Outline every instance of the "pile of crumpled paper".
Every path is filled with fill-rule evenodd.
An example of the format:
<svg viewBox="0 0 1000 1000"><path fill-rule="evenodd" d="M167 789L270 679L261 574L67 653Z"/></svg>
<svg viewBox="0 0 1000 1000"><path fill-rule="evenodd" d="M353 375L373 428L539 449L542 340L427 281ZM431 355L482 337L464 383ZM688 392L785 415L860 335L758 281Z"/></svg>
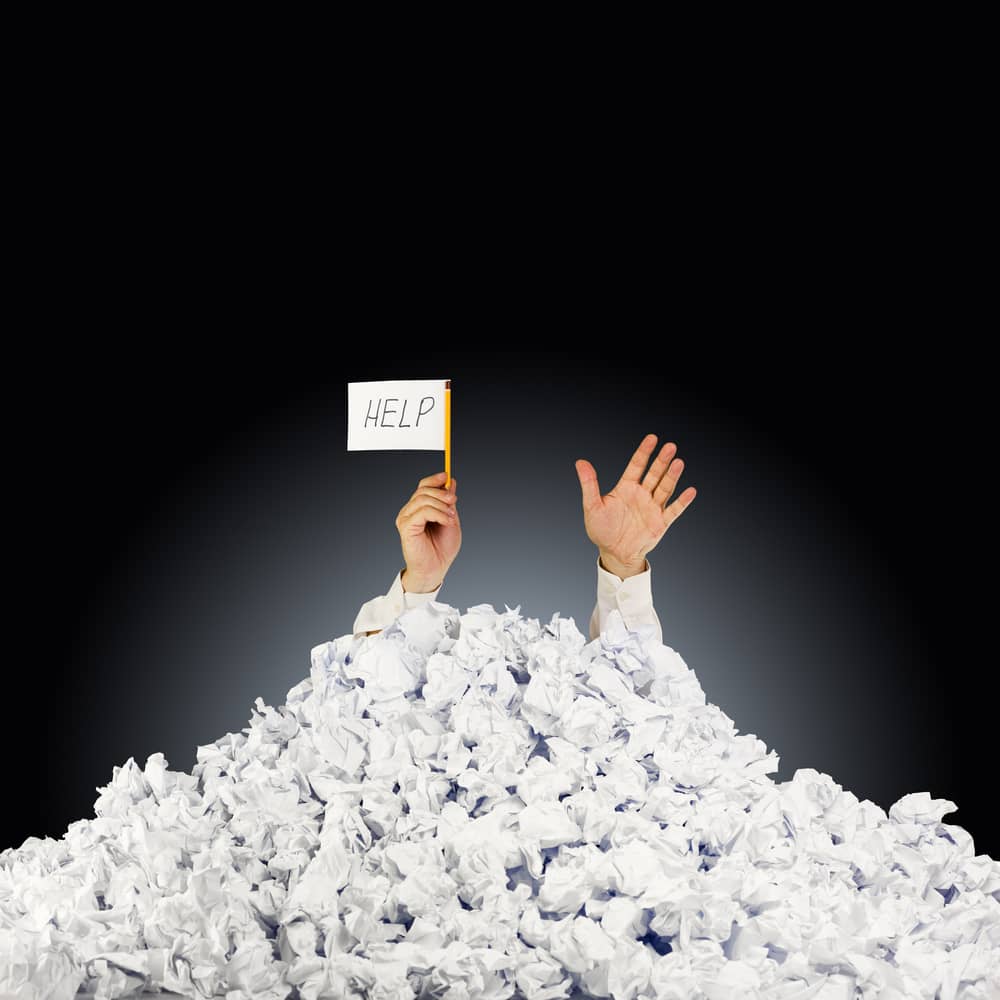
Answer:
<svg viewBox="0 0 1000 1000"><path fill-rule="evenodd" d="M1000 996L1000 864L974 852L972 836L941 818L957 806L923 792L905 795L886 812L810 768L776 784L777 755L711 704L682 658L643 629L629 632L615 610L600 638L587 642L570 617L540 621L484 605L458 610L438 601L406 612L381 634L357 640L348 635L313 648L311 672L276 710L258 698L248 728L200 748L192 774L169 771L162 753L117 768L95 803L95 818L73 822L61 840L32 838L0 855L0 995L22 998L70 998L80 989L104 999L159 987L197 998L369 998L373 1000L610 997L616 1000L857 1000L988 1000Z"/></svg>

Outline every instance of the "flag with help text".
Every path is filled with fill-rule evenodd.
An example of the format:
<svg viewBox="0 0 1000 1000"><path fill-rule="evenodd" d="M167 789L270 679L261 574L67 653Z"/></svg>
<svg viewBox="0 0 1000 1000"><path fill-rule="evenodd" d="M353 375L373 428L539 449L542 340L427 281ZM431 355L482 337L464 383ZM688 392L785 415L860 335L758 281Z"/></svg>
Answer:
<svg viewBox="0 0 1000 1000"><path fill-rule="evenodd" d="M348 383L348 450L416 449L423 450L447 450L450 427L446 412L450 401L450 381L441 379L426 380L397 380Z"/></svg>

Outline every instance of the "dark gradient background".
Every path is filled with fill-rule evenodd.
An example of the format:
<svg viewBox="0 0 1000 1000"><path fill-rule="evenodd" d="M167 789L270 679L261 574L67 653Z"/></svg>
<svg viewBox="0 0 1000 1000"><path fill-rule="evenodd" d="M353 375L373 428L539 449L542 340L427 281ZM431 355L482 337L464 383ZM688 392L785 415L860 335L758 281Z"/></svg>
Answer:
<svg viewBox="0 0 1000 1000"><path fill-rule="evenodd" d="M197 747L246 726L256 696L275 706L308 671L311 646L349 631L360 604L385 590L402 563L393 519L422 476L444 467L439 452L346 452L346 382L386 378L453 378L453 471L458 480L464 544L440 597L461 609L483 601L547 621L555 611L573 616L584 633L596 598L595 550L584 534L575 458L588 457L607 493L645 432L676 441L699 497L650 555L655 603L667 641L697 673L709 699L781 755L780 780L811 766L886 809L904 793L925 790L960 807L945 820L967 827L979 852L1000 856L986 765L994 756L992 525L984 476L993 462L981 396L970 387L967 360L916 353L879 363L859 349L724 347L706 334L700 355L668 342L612 336L603 347L540 351L530 337L490 337L497 350L476 356L456 346L483 338L456 332L437 338L437 352L374 352L364 364L272 347L215 363L178 352L114 375L120 355L61 354L38 373L34 435L23 451L13 533L28 545L10 566L15 588L8 615L20 651L8 662L7 765L13 788L4 810L3 848L31 836L61 836L71 820L92 816L96 787L110 780L113 766L162 750L174 770L191 770ZM965 571L970 562L987 576L979 584Z"/></svg>

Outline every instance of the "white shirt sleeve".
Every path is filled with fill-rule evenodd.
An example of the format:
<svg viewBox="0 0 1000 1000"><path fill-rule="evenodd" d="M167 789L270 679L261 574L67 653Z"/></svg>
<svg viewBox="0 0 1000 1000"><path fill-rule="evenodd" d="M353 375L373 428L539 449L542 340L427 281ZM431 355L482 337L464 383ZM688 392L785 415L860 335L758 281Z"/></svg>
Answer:
<svg viewBox="0 0 1000 1000"><path fill-rule="evenodd" d="M372 599L362 605L353 625L354 638L359 638L369 631L382 630L390 624L405 610L422 605L437 598L441 585L433 591L424 593L407 592L401 586L401 569L397 574L388 592Z"/></svg>
<svg viewBox="0 0 1000 1000"><path fill-rule="evenodd" d="M641 624L651 624L655 625L657 640L662 643L662 628L653 604L651 589L651 569L647 558L643 571L624 580L603 568L598 557L597 564L598 573L597 600L590 622L590 640L597 638L606 623L608 615L613 608L618 608L627 628L632 629Z"/></svg>

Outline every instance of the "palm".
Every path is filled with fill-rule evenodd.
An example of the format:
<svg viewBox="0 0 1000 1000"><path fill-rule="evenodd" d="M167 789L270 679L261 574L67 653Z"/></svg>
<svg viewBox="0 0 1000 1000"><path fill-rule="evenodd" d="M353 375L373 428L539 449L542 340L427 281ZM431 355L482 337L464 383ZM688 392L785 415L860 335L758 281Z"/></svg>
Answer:
<svg viewBox="0 0 1000 1000"><path fill-rule="evenodd" d="M601 549L627 553L640 551L644 554L655 546L666 529L662 507L652 499L652 495L635 482L625 482L619 484L596 505L585 513L585 529L590 540Z"/></svg>
<svg viewBox="0 0 1000 1000"><path fill-rule="evenodd" d="M685 463L676 456L676 447L671 441L664 445L656 459L647 471L646 467L656 443L656 436L650 434L645 437L628 464L619 481L607 495L601 495L596 473L590 461L582 459L575 462L582 492L586 534L603 555L607 554L622 566L635 567L642 564L647 553L654 548L670 526L697 495L694 487L689 487L668 506Z"/></svg>

